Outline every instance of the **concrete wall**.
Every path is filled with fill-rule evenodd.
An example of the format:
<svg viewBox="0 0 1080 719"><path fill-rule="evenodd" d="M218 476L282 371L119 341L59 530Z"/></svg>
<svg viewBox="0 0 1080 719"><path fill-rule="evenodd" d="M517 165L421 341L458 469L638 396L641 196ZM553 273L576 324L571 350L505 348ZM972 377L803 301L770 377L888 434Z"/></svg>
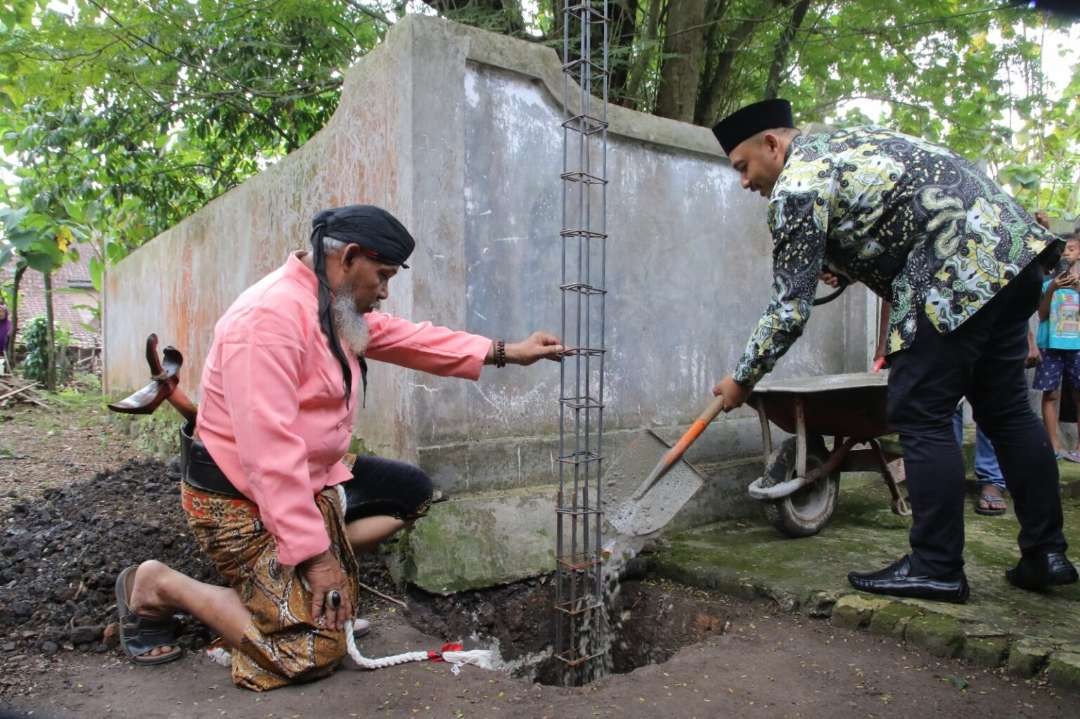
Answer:
<svg viewBox="0 0 1080 719"><path fill-rule="evenodd" d="M491 336L519 338L536 328L559 330L560 120L561 74L557 55L547 48L415 15L398 24L383 45L348 71L339 109L325 128L304 147L171 229L111 270L107 278L105 319L107 387L115 393L146 382L140 343L151 330L186 353L183 384L194 389L216 319L241 290L281 263L289 250L306 246L311 215L328 206L368 201L389 208L410 228L419 243L411 267L392 282L389 311ZM609 154L608 360L606 425L611 452L636 428L654 427L672 435L701 411L714 382L733 366L769 294L771 242L765 226L765 200L745 193L709 130L612 107ZM421 462L444 488L456 491L504 488L553 481L559 371L551 362L523 370L486 368L480 383L441 379L373 363L367 409L360 412L357 433L379 452ZM839 301L816 311L806 336L777 369L782 376L865 370L868 304L863 290L851 290ZM693 458L714 463L760 452L756 419L744 412L720 419L695 448Z"/></svg>

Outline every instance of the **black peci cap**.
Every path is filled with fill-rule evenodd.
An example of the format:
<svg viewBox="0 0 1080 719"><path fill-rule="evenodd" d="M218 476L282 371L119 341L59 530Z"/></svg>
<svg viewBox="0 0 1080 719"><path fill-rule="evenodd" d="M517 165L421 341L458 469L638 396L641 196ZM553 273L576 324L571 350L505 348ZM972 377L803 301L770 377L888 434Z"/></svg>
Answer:
<svg viewBox="0 0 1080 719"><path fill-rule="evenodd" d="M740 143L762 131L777 128L794 128L790 101L782 99L769 99L745 106L724 118L713 127L713 132L728 156Z"/></svg>

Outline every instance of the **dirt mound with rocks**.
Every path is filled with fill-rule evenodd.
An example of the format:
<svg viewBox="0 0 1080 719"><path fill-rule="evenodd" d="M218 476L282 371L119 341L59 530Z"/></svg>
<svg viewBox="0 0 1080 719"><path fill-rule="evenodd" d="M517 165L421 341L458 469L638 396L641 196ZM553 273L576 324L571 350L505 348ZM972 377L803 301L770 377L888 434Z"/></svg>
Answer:
<svg viewBox="0 0 1080 719"><path fill-rule="evenodd" d="M178 465L145 460L128 462L115 471L106 471L63 487L45 490L40 500L17 501L0 521L0 586L5 596L0 606L0 654L24 653L51 655L61 649L104 652L116 644L115 627L108 626L116 621L114 583L122 568L154 557L192 577L215 584L224 583L191 536L181 507ZM179 642L190 648L201 646L209 639L208 630L197 622L187 621Z"/></svg>
<svg viewBox="0 0 1080 719"><path fill-rule="evenodd" d="M104 471L89 479L77 480L62 488L45 489L40 500L20 500L0 520L0 593L0 674L12 659L30 655L49 656L61 651L105 652L117 646L114 580L125 567L153 558L200 581L223 586L224 582L190 534L180 503L180 478L178 461L167 464L152 460L132 460L113 471ZM393 583L382 561L374 555L359 556L364 583L386 592L394 592ZM190 649L203 647L212 638L209 629L191 617L184 617L178 643ZM365 594L362 605L375 599Z"/></svg>

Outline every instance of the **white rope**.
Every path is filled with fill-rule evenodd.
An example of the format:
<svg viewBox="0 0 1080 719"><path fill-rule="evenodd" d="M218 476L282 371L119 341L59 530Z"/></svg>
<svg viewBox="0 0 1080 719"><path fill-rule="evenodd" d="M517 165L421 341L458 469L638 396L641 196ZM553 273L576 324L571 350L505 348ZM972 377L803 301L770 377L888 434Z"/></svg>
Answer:
<svg viewBox="0 0 1080 719"><path fill-rule="evenodd" d="M491 650L470 650L466 651L454 650L440 652L416 651L374 659L363 656L356 645L354 626L354 620L347 620L345 627L345 632L348 654L357 665L364 669L374 670L408 663L441 659L451 665L451 670L456 676L460 671L461 666L468 664L487 669L495 669L494 660ZM208 659L225 667L231 665L231 653L220 646L206 651ZM344 514L347 502L343 486L334 485Z"/></svg>
<svg viewBox="0 0 1080 719"><path fill-rule="evenodd" d="M219 646L206 649L206 655L209 660L224 667L231 667L231 654L229 650Z"/></svg>
<svg viewBox="0 0 1080 719"><path fill-rule="evenodd" d="M473 650L436 652L416 651L374 659L366 657L361 654L356 644L352 619L347 624L345 633L348 653L354 662L363 669L374 670L408 663L441 659L451 665L452 674L459 675L461 666L472 665L491 670L495 669L494 658L490 650ZM222 647L214 647L206 650L207 659L226 668L231 665L231 652Z"/></svg>
<svg viewBox="0 0 1080 719"><path fill-rule="evenodd" d="M373 670L407 663L440 659L450 664L453 673L458 675L461 666L469 664L488 669L495 669L492 654L489 650L479 650L432 652L421 651L411 652L374 659L368 658L362 655L357 647L351 621L347 623L346 632L347 647L349 655L357 665L364 669Z"/></svg>
<svg viewBox="0 0 1080 719"><path fill-rule="evenodd" d="M347 643L348 654L359 667L366 669L373 670L411 662L426 661L430 659L429 653L425 651L419 651L409 652L397 655L393 655L377 659L371 659L362 655L356 645L351 619L346 624L345 632Z"/></svg>
<svg viewBox="0 0 1080 719"><path fill-rule="evenodd" d="M484 669L495 670L494 658L492 652L488 650L468 650L464 651L448 651L442 652L442 659L451 665L451 672L456 675L460 673L461 666L468 664L474 665Z"/></svg>

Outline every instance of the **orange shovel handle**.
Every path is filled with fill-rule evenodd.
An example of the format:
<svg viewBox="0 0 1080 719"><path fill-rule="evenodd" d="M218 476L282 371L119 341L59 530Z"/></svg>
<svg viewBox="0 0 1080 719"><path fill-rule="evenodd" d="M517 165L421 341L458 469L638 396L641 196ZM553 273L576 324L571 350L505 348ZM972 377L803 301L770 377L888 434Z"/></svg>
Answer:
<svg viewBox="0 0 1080 719"><path fill-rule="evenodd" d="M724 397L716 397L705 410L691 425L664 457L665 465L669 466L680 459L686 451L704 431L707 427L723 409Z"/></svg>

